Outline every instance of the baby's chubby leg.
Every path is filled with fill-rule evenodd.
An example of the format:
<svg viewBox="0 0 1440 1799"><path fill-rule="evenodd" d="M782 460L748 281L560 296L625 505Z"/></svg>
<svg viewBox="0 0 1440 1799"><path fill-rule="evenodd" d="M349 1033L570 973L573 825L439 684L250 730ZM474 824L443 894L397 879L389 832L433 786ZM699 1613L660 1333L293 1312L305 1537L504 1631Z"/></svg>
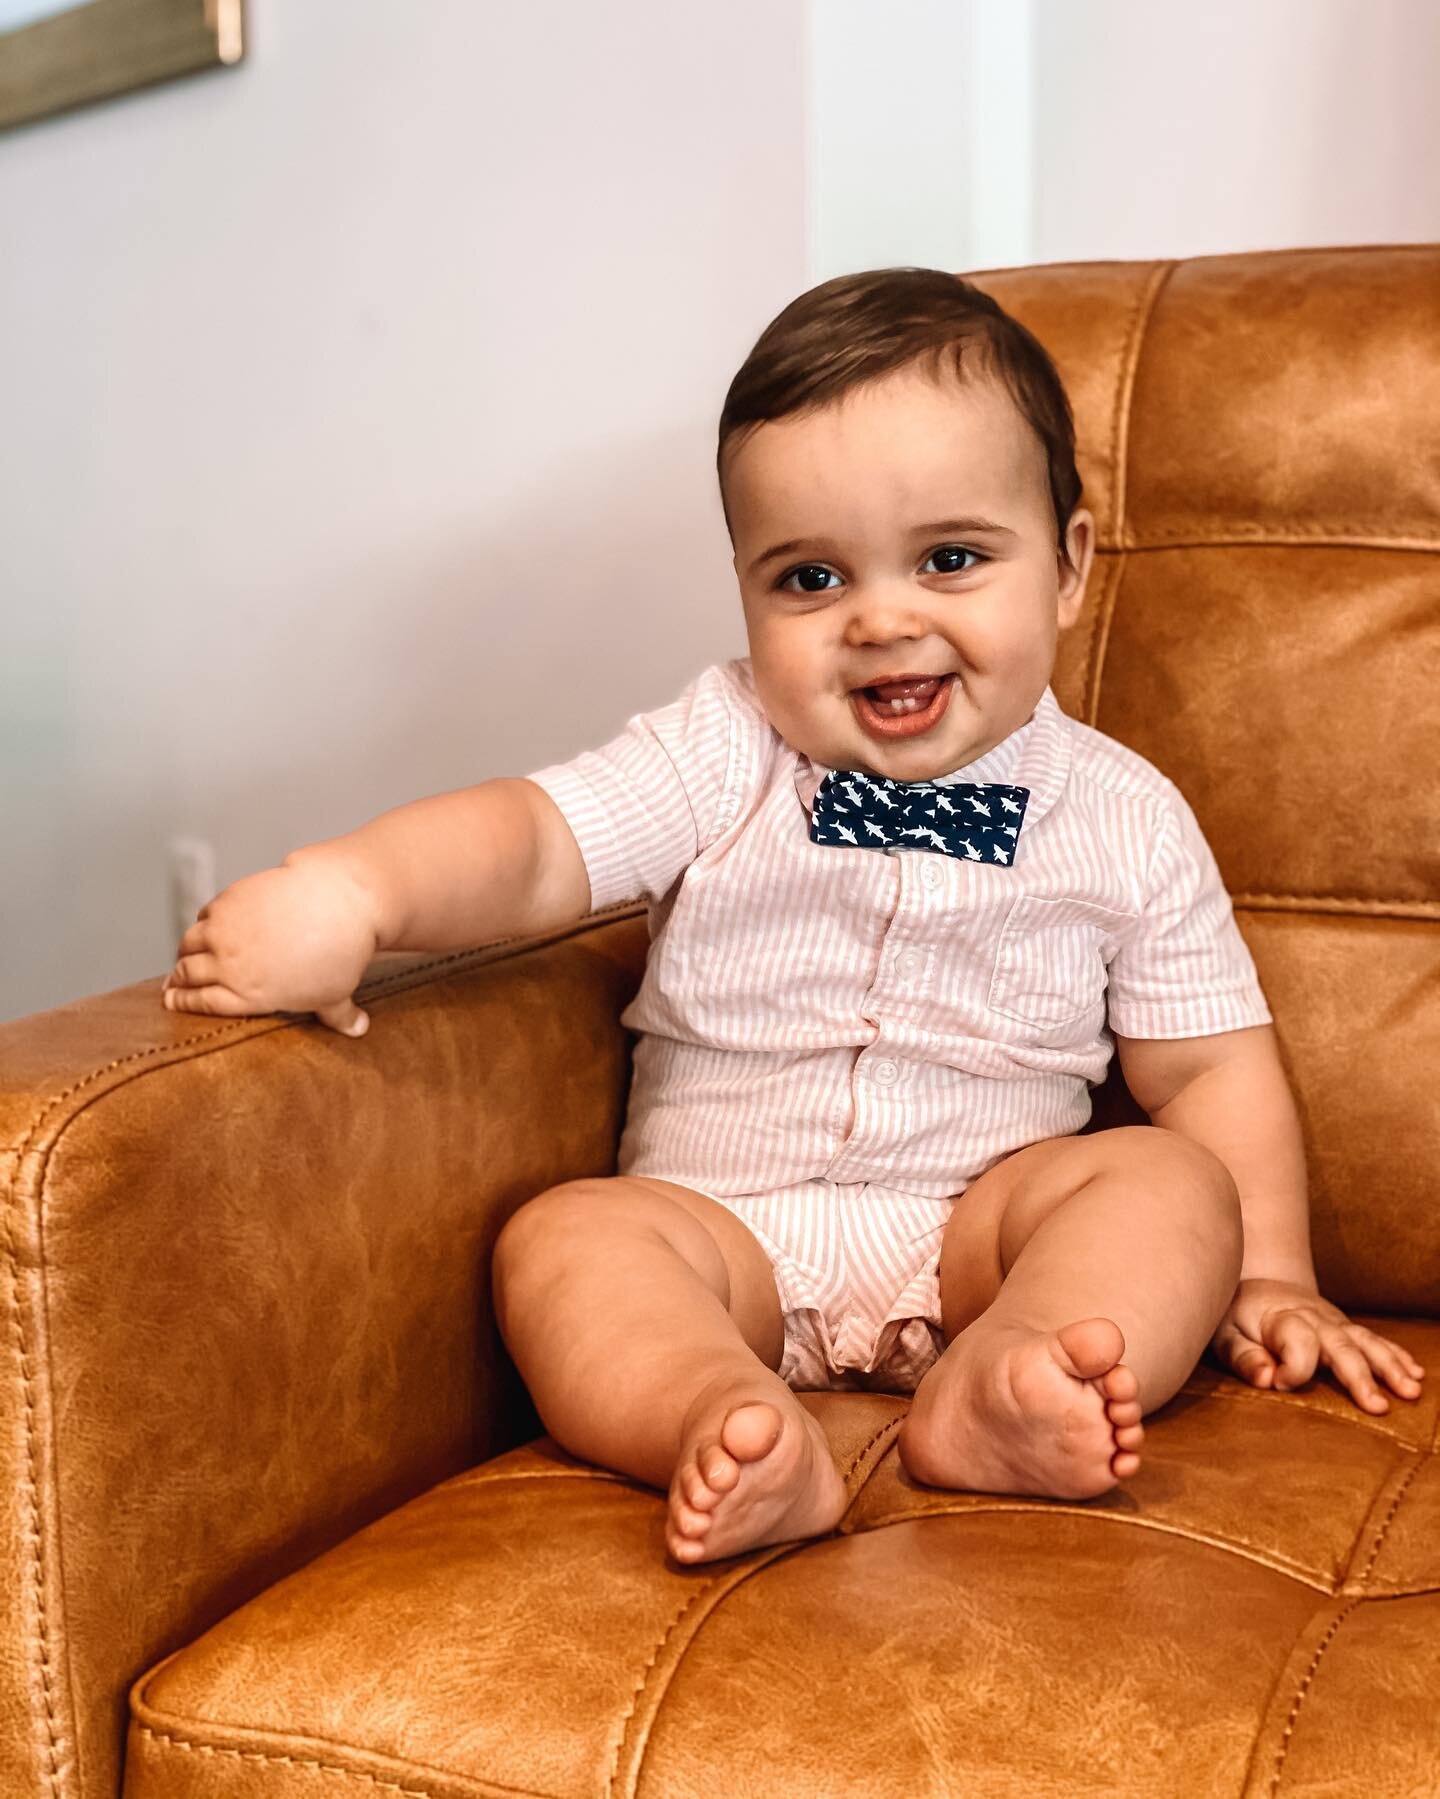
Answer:
<svg viewBox="0 0 1440 1799"><path fill-rule="evenodd" d="M779 1299L767 1255L741 1218L706 1195L656 1177L618 1176L572 1180L537 1195L514 1212L497 1237L492 1270L496 1322L547 1430L570 1454L668 1490L667 1549L679 1562L697 1562L825 1532L837 1525L848 1500L823 1432L776 1371L784 1345Z"/></svg>
<svg viewBox="0 0 1440 1799"><path fill-rule="evenodd" d="M1035 1143L994 1165L961 1195L947 1224L940 1271L946 1349L918 1386L897 1447L911 1475L927 1483L972 1490L1090 1498L1138 1469L1142 1417L1167 1401L1192 1371L1234 1294L1244 1254L1239 1191L1224 1164L1203 1146L1158 1127L1137 1125Z"/></svg>

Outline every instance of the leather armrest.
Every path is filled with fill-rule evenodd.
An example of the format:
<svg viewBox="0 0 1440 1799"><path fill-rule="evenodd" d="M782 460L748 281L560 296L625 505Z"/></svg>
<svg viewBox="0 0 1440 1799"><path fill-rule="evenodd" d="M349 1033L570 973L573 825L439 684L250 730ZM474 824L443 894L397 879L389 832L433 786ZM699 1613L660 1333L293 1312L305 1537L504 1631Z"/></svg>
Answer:
<svg viewBox="0 0 1440 1799"><path fill-rule="evenodd" d="M410 1497L542 1430L489 1314L489 1255L501 1223L534 1192L582 1174L612 1172L629 1078L630 1039L618 1017L638 985L649 943L643 905L613 906L561 930L456 954L379 956L357 995L373 1020L363 1039L346 1039L309 1016L225 1019L166 1011L157 978L0 1025L0 1125L6 1341L0 1383L4 1581L0 1586L0 1715L46 1718L61 1762L88 1732L123 1720L127 1681L257 1592Z"/></svg>

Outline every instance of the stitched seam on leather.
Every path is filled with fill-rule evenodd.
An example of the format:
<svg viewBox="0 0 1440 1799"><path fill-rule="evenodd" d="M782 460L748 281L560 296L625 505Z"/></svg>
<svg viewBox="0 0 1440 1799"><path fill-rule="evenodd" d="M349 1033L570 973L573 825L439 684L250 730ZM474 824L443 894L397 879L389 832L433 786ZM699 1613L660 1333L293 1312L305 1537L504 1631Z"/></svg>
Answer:
<svg viewBox="0 0 1440 1799"><path fill-rule="evenodd" d="M1426 919L1440 916L1440 902L1357 895L1275 893L1263 892L1238 892L1231 896L1233 905L1259 910L1326 911L1355 916L1414 918Z"/></svg>
<svg viewBox="0 0 1440 1799"><path fill-rule="evenodd" d="M1116 540L1123 548L1125 543L1125 520L1128 503L1128 461L1131 415L1135 378L1150 317L1160 293L1178 266L1177 259L1152 269L1149 277L1138 293L1123 343L1112 406L1110 461L1112 475L1113 523Z"/></svg>
<svg viewBox="0 0 1440 1799"><path fill-rule="evenodd" d="M1125 339L1113 403L1110 457L1114 499L1114 536L1123 551L1128 537L1127 513L1129 501L1128 457L1135 384L1151 319L1164 289L1180 264L1175 258L1155 271L1138 297ZM1117 565L1116 577L1110 592L1111 604L1105 615L1103 643L1106 647L1118 603L1121 565ZM1098 718L1103 676L1103 657L1095 666L1093 684L1093 713ZM1145 872L1143 889L1148 895L1149 881L1159 853L1158 843Z"/></svg>
<svg viewBox="0 0 1440 1799"><path fill-rule="evenodd" d="M1337 1414L1326 1407L1304 1399L1291 1390L1283 1390L1278 1396L1273 1389L1255 1389L1233 1377L1237 1384L1212 1387L1198 1383L1185 1382L1183 1391L1208 1400L1254 1404L1269 1404L1280 1398L1288 1409L1306 1411L1331 1423L1379 1436L1413 1453L1416 1447L1386 1422L1386 1416Z"/></svg>
<svg viewBox="0 0 1440 1799"><path fill-rule="evenodd" d="M1117 552L1114 563L1105 565L1107 576L1097 607L1095 623L1092 629L1084 678L1086 721L1092 728L1097 728L1104 661L1123 578L1125 551Z"/></svg>
<svg viewBox="0 0 1440 1799"><path fill-rule="evenodd" d="M34 1582L28 1597L33 1604L38 1627L34 1635L26 1628L24 1639L27 1653L37 1650L43 1691L49 1765L47 1783L51 1792L59 1793L56 1720L49 1654L49 1628L46 1608L36 1443L38 1434L33 1401L33 1389L20 1294L18 1256L14 1235L14 1211L18 1209L19 1170L23 1163L23 1152L12 1175L11 1188L18 1205L5 1205L6 1261L10 1276L14 1324L12 1337L17 1347L26 1415L25 1439L26 1460L23 1484L31 1529L31 1554L24 1569ZM36 1272L43 1289L44 1263Z"/></svg>
<svg viewBox="0 0 1440 1799"><path fill-rule="evenodd" d="M1281 1553L1238 1537L1220 1538L1194 1528L1116 1512L1095 1510L1048 1500L1043 1504L1008 1503L992 1504L938 1503L906 1507L866 1520L867 1531L935 1516L991 1515L1010 1512L1025 1513L1041 1518L1060 1514L1091 1518L1106 1524L1159 1532L1210 1547L1265 1567L1332 1598L1335 1593L1334 1581Z"/></svg>
<svg viewBox="0 0 1440 1799"><path fill-rule="evenodd" d="M1321 528L1320 533L1303 530L1272 530L1264 526L1251 529L1235 526L1208 533L1202 527L1192 526L1186 534L1147 533L1147 540L1124 543L1100 541L1097 527L1096 558L1117 558L1150 553L1163 554L1186 548L1206 549L1260 545L1280 547L1332 547L1401 554L1440 554L1440 541L1411 537L1381 537L1371 533L1357 534L1338 527Z"/></svg>
<svg viewBox="0 0 1440 1799"><path fill-rule="evenodd" d="M908 1412L903 1412L884 1423L856 1453L843 1476L847 1486L874 1445L888 1433L896 1433ZM855 1498L859 1497L862 1488L857 1491Z"/></svg>
<svg viewBox="0 0 1440 1799"><path fill-rule="evenodd" d="M325 1773L336 1774L364 1783L382 1791L403 1795L405 1799L435 1799L436 1787L429 1785L418 1787L403 1785L368 1771L353 1768L315 1756L287 1754L264 1750L240 1750L229 1746L208 1744L185 1738L175 1733L136 1723L137 1732L162 1746L204 1755L225 1756L238 1760L274 1764L308 1766ZM474 1793L512 1796L516 1799L550 1799L532 1789L515 1787L497 1782L474 1782L464 1776L446 1775L446 1782L463 1781Z"/></svg>
<svg viewBox="0 0 1440 1799"><path fill-rule="evenodd" d="M1361 1582L1367 1582L1374 1568L1384 1542L1409 1487L1424 1464L1420 1455L1416 1455L1409 1471L1398 1485L1388 1510L1378 1526L1369 1559L1357 1577Z"/></svg>
<svg viewBox="0 0 1440 1799"><path fill-rule="evenodd" d="M720 1598L752 1579L773 1563L804 1553L814 1542L826 1540L832 1531L817 1538L762 1546L752 1551L736 1551L735 1555L748 1554L754 1558L745 1566L722 1570L695 1591L662 1635L644 1668L629 1707L622 1720L622 1727L606 1789L608 1796L616 1793L621 1759L630 1725L663 1648L691 1610L718 1589ZM644 1752L642 1748L636 1753L635 1772L637 1778L643 1766ZM664 1696L663 1691L654 1709L657 1718ZM636 1783L632 1781L626 1792L633 1795ZM676 1657L675 1668L683 1659L683 1652Z"/></svg>
<svg viewBox="0 0 1440 1799"><path fill-rule="evenodd" d="M638 1494L653 1498L653 1491L633 1486L632 1477L603 1468L499 1470L493 1473L486 1472L487 1464L481 1464L478 1469L469 1471L464 1483L467 1489L482 1484L494 1484L504 1481L547 1479L579 1479L617 1483Z"/></svg>
<svg viewBox="0 0 1440 1799"><path fill-rule="evenodd" d="M1226 524L1222 534L1205 535L1202 527L1191 526L1175 531L1151 530L1146 533L1146 541L1118 541L1107 548L1112 550L1140 551L1159 543L1170 545L1189 544L1195 547L1219 547L1231 542L1269 542L1279 546L1299 540L1329 539L1342 546L1366 549L1413 551L1424 554L1440 553L1440 541L1416 537L1390 538L1376 535L1362 527L1347 522L1317 524L1313 528L1296 526L1277 531L1269 526L1246 527Z"/></svg>
<svg viewBox="0 0 1440 1799"><path fill-rule="evenodd" d="M1315 1650L1309 1666L1296 1691L1278 1749L1269 1791L1272 1796L1278 1789L1299 1711L1324 1653L1342 1625L1358 1605L1364 1603L1365 1595L1358 1595L1334 1617ZM1418 1454L1404 1479L1400 1482L1384 1517L1377 1528L1369 1560L1356 1578L1362 1581L1368 1580L1406 1491L1424 1463Z"/></svg>
<svg viewBox="0 0 1440 1799"><path fill-rule="evenodd" d="M96 1068L61 1091L37 1114L19 1142L10 1146L19 1156L10 1184L12 1194L17 1190L18 1171L44 1124L64 1102L110 1072L166 1057L166 1067L192 1058L185 1053L249 1029L255 1034L305 1025L314 1022L310 1013L281 1017L268 1013L226 1018L202 1034L118 1057ZM381 976L357 989L357 996L382 997L423 973L464 962L479 953L475 948L413 966L392 976ZM501 944L520 943L525 948L502 956L490 956L472 966L478 968L504 962L532 949L538 950L586 933L579 926L557 937L502 939ZM639 915L643 908L628 900L601 911L622 910ZM589 914L583 924L602 913ZM192 1018L204 1014L183 1014Z"/></svg>
<svg viewBox="0 0 1440 1799"><path fill-rule="evenodd" d="M1362 1600L1357 1598L1343 1608L1332 1620L1316 1648L1310 1663L1296 1691L1278 1749L1269 1791L1272 1796L1278 1790L1284 1762L1287 1756L1298 1713L1317 1670L1321 1658L1340 1627Z"/></svg>
<svg viewBox="0 0 1440 1799"><path fill-rule="evenodd" d="M607 1795L616 1793L621 1759L631 1723L636 1714L640 1698L648 1683L649 1676L666 1644L689 1612L733 1571L727 1570L698 1586L690 1595L655 1644L649 1657L642 1668L628 1706L622 1716L605 1788Z"/></svg>

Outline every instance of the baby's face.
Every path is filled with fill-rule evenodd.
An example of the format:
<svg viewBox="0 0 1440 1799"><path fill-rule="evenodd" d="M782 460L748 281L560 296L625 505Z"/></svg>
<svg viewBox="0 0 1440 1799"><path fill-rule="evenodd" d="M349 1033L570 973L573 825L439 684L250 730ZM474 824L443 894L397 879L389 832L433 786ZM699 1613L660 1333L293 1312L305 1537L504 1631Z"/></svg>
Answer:
<svg viewBox="0 0 1440 1799"><path fill-rule="evenodd" d="M902 780L931 780L977 759L1028 721L1053 672L1058 632L1076 621L1093 555L1093 516L1077 508L1067 535L1077 574L1060 564L1043 447L1001 385L983 377L935 381L912 365L813 414L764 423L744 441L727 469L726 490L756 689L774 727L790 745L822 763ZM917 735L885 738L866 727L857 690L879 679L910 674L953 675L942 716Z"/></svg>

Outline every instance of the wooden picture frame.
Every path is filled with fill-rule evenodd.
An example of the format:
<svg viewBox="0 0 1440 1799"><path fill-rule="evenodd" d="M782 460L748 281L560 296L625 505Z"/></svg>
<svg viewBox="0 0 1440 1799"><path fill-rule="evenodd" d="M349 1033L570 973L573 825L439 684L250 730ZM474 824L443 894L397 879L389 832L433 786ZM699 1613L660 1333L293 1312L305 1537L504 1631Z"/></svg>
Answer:
<svg viewBox="0 0 1440 1799"><path fill-rule="evenodd" d="M243 0L87 0L0 33L0 131L186 74L237 64L244 56Z"/></svg>

